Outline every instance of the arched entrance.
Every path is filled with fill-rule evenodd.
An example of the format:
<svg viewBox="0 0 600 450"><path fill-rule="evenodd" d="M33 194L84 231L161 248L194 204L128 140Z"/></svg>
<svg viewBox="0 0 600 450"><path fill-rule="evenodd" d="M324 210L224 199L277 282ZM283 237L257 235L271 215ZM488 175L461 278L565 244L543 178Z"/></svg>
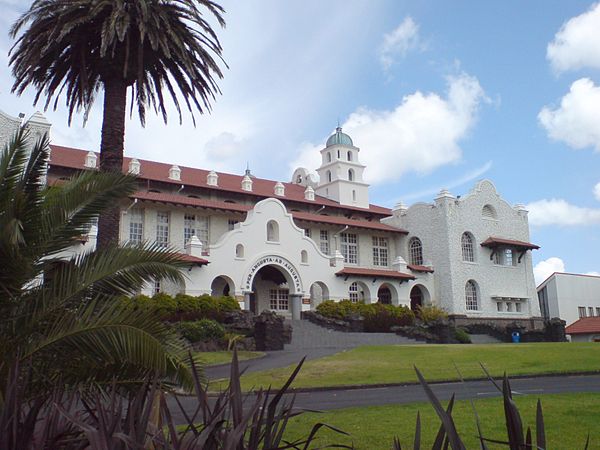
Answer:
<svg viewBox="0 0 600 450"><path fill-rule="evenodd" d="M411 289L410 296L410 304L411 310L416 311L419 307L423 306L424 297L423 292L419 286L415 286Z"/></svg>
<svg viewBox="0 0 600 450"><path fill-rule="evenodd" d="M390 289L387 285L383 284L379 289L377 293L378 301L379 303L386 304L392 304L392 294Z"/></svg>
<svg viewBox="0 0 600 450"><path fill-rule="evenodd" d="M323 301L329 299L329 291L326 285L322 282L319 281L312 284L310 288L310 293L311 309L315 308Z"/></svg>
<svg viewBox="0 0 600 450"><path fill-rule="evenodd" d="M234 294L235 290L234 284L232 280L228 277L224 276L218 276L212 281L211 286L211 295L215 297L224 296L229 296Z"/></svg>

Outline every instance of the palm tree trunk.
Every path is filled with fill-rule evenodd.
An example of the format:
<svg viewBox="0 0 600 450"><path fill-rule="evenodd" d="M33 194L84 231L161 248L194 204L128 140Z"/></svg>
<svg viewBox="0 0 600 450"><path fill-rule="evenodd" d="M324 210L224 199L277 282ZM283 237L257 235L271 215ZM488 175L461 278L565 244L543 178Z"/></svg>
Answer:
<svg viewBox="0 0 600 450"><path fill-rule="evenodd" d="M123 79L115 77L104 81L104 91L103 121L101 135L100 160L100 170L106 172L121 172L123 163L125 120L127 93L127 84ZM120 209L118 205L111 209L104 212L99 218L97 244L100 249L118 243L120 215Z"/></svg>

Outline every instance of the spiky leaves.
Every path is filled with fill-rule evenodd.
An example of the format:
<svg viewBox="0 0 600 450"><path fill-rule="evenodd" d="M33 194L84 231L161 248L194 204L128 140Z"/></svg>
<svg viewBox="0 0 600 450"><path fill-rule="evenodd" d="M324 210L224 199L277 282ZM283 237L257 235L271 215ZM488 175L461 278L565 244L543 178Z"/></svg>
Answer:
<svg viewBox="0 0 600 450"><path fill-rule="evenodd" d="M48 152L47 139L28 147L26 134L19 132L0 157L0 228L5 231L0 234L0 347L2 351L0 367L0 385L4 385L10 367L18 363L32 372L34 378L31 384L40 390L59 379L71 386L83 382L135 382L155 373L163 380L191 386L191 374L188 368L185 346L152 313L130 309L117 300L117 296L135 293L146 283L160 277L181 283L181 263L176 252L162 250L153 245L113 247L78 253L72 251L81 237L89 232L92 221L108 207L112 207L135 189L135 179L125 175L93 172L81 174L62 186L47 188L43 182Z"/></svg>

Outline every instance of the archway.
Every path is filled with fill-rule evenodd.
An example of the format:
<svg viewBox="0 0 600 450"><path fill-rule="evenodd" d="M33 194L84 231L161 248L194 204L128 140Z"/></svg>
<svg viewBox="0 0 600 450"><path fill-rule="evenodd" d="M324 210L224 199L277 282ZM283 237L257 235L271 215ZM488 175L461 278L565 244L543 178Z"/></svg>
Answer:
<svg viewBox="0 0 600 450"><path fill-rule="evenodd" d="M253 278L252 287L252 293L250 296L250 308L256 315L265 310L274 311L282 315L287 316L291 314L290 287L286 276L281 269L273 265L265 265L258 270Z"/></svg>
<svg viewBox="0 0 600 450"><path fill-rule="evenodd" d="M326 285L322 282L319 281L312 284L310 288L310 293L311 309L315 308L323 301L329 299L329 291Z"/></svg>
<svg viewBox="0 0 600 450"><path fill-rule="evenodd" d="M358 302L370 303L371 299L370 292L368 286L364 283L360 281L355 281L350 284L348 290L348 299L355 303Z"/></svg>
<svg viewBox="0 0 600 450"><path fill-rule="evenodd" d="M398 297L396 289L391 285L387 283L383 283L379 288L377 292L377 302L384 304L398 304Z"/></svg>
<svg viewBox="0 0 600 450"><path fill-rule="evenodd" d="M215 297L224 296L228 296L233 295L235 291L235 287L233 281L229 277L225 276L218 276L212 281L211 286L211 295Z"/></svg>
<svg viewBox="0 0 600 450"><path fill-rule="evenodd" d="M410 306L411 310L416 311L417 311L419 307L423 306L424 300L423 292L419 286L415 286L411 289L410 296Z"/></svg>

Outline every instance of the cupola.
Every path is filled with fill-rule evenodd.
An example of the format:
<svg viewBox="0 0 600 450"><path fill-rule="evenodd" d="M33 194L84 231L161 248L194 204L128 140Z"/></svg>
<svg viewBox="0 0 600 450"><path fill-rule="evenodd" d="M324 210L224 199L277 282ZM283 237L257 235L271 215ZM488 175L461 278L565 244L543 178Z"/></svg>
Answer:
<svg viewBox="0 0 600 450"><path fill-rule="evenodd" d="M334 134L329 137L326 142L326 148L334 145L338 145L353 146L353 142L349 135L342 132L342 128L338 125Z"/></svg>
<svg viewBox="0 0 600 450"><path fill-rule="evenodd" d="M128 171L130 174L139 175L141 166L140 162L136 159L135 158L130 160L128 167Z"/></svg>
<svg viewBox="0 0 600 450"><path fill-rule="evenodd" d="M305 200L314 201L315 199L315 192L313 188L311 186L307 186L304 192L304 196Z"/></svg>
<svg viewBox="0 0 600 450"><path fill-rule="evenodd" d="M97 162L97 156L94 152L90 151L91 152L88 152L86 156L84 165L88 168L96 168Z"/></svg>
<svg viewBox="0 0 600 450"><path fill-rule="evenodd" d="M242 179L241 185L241 189L245 191L251 192L252 190L252 186L253 182L249 175L247 173Z"/></svg>
<svg viewBox="0 0 600 450"><path fill-rule="evenodd" d="M177 165L173 165L169 170L169 179L173 180L180 181L181 177L181 170Z"/></svg>
<svg viewBox="0 0 600 450"><path fill-rule="evenodd" d="M212 170L208 173L207 178L207 184L210 186L218 186L218 174L213 170Z"/></svg>
<svg viewBox="0 0 600 450"><path fill-rule="evenodd" d="M280 182L277 182L274 187L274 194L277 196L285 196L285 189L284 185Z"/></svg>

